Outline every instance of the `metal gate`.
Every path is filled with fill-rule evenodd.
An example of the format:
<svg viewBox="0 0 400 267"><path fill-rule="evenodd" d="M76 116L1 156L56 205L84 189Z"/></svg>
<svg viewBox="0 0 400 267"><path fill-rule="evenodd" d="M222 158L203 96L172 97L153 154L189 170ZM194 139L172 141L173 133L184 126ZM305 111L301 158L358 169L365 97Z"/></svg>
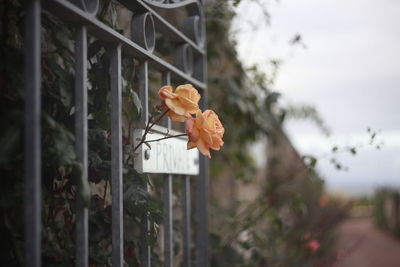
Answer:
<svg viewBox="0 0 400 267"><path fill-rule="evenodd" d="M95 18L95 14L99 4L98 0L50 0L46 1L32 0L27 2L25 28L25 75L26 85L25 118L25 177L26 183L25 222L25 250L26 266L41 266L41 118L41 9L43 8L76 27L75 48L75 133L77 158L83 167L83 175L87 178L88 160L87 73L87 36L92 36L111 49L111 66L110 70L111 84L111 146L112 164L111 168L112 200L112 266L123 266L123 203L122 172L121 71L121 53L139 61L139 95L143 110L140 121L142 126L146 125L149 113L148 86L149 82L148 71L149 65L161 73L163 84L178 83L192 83L202 94L201 109L206 108L207 99L206 88L206 62L203 5L202 0L117 0L125 7L134 13L131 23L132 27L132 39L127 38ZM194 243L196 248L194 258L197 267L208 266L207 204L208 178L208 163L204 156L200 156L198 176L183 175L183 236L184 252L183 258L184 266L191 266L190 244ZM172 180L176 175L164 174L164 266L172 266L173 253L172 206ZM78 201L76 219L76 266L88 266L88 210L83 203ZM169 63L153 54L155 32L164 35L176 45L174 64ZM189 15L184 21L181 32L154 10L186 8ZM190 220L191 216L190 203L190 182L196 178L195 216L196 220L196 240L190 241ZM151 266L150 247L142 249L141 260L143 266ZM159 132L167 132L170 126L168 121L165 127L158 127Z"/></svg>

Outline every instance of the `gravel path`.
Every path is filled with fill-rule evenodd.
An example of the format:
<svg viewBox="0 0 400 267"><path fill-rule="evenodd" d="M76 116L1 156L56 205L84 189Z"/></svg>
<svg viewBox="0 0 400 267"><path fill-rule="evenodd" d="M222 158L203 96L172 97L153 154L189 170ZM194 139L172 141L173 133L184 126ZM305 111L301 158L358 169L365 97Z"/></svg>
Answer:
<svg viewBox="0 0 400 267"><path fill-rule="evenodd" d="M360 218L358 219L349 219L344 222L339 229L339 233L337 259L333 267L400 267L400 241L374 227L370 218Z"/></svg>

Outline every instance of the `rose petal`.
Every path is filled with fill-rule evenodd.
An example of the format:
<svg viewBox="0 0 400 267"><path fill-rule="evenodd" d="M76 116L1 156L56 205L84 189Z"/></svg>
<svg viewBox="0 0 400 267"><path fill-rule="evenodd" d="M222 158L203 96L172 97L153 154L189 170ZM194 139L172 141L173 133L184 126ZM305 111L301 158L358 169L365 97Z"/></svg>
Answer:
<svg viewBox="0 0 400 267"><path fill-rule="evenodd" d="M213 142L211 146L210 147L211 149L216 150L220 150L220 147L223 146L224 142L223 143L222 139L215 135L212 138Z"/></svg>
<svg viewBox="0 0 400 267"><path fill-rule="evenodd" d="M195 148L197 146L195 142L188 141L187 146L187 150Z"/></svg>
<svg viewBox="0 0 400 267"><path fill-rule="evenodd" d="M199 108L199 107L197 103L198 102L194 102L189 99L185 97L180 97L178 98L181 103L189 113L195 114Z"/></svg>
<svg viewBox="0 0 400 267"><path fill-rule="evenodd" d="M165 103L169 109L170 109L178 115L185 115L185 110L181 105L178 99L167 99L166 98Z"/></svg>
<svg viewBox="0 0 400 267"><path fill-rule="evenodd" d="M172 121L179 122L184 122L187 118L187 117L183 115L179 115L174 112L170 110L167 114L169 116Z"/></svg>
<svg viewBox="0 0 400 267"><path fill-rule="evenodd" d="M203 139L205 143L210 145L213 144L213 141L211 133L206 129L204 129L200 131L201 140L202 139Z"/></svg>
<svg viewBox="0 0 400 267"><path fill-rule="evenodd" d="M209 149L203 141L202 139L199 139L197 143L197 147L200 152L201 153L205 156L206 156L211 159L211 157Z"/></svg>
<svg viewBox="0 0 400 267"><path fill-rule="evenodd" d="M186 132L187 135L190 141L195 142L199 139L199 131L198 129L194 127L195 123L195 119L191 117L192 118L187 119L185 128Z"/></svg>
<svg viewBox="0 0 400 267"><path fill-rule="evenodd" d="M186 133L189 137L190 139L190 137L193 133L194 123L195 125L195 120L194 118L190 118L188 119L187 120L185 125L185 129Z"/></svg>
<svg viewBox="0 0 400 267"><path fill-rule="evenodd" d="M184 84L186 85L181 85L177 87L175 93L181 96L181 97L185 97L190 99L194 102L196 102L197 104L201 97L197 90L190 84Z"/></svg>
<svg viewBox="0 0 400 267"><path fill-rule="evenodd" d="M160 97L160 98L164 99L169 98L175 98L179 95L173 93L173 91L172 86L164 86L159 89L158 93Z"/></svg>
<svg viewBox="0 0 400 267"><path fill-rule="evenodd" d="M203 112L203 117L205 118L205 122L204 123L203 128L205 128L213 132L215 132L216 131L214 123L216 115L212 110L207 110Z"/></svg>
<svg viewBox="0 0 400 267"><path fill-rule="evenodd" d="M196 114L196 119L195 121L196 127L200 129L201 128L202 128L204 121L205 121L203 115L199 109Z"/></svg>

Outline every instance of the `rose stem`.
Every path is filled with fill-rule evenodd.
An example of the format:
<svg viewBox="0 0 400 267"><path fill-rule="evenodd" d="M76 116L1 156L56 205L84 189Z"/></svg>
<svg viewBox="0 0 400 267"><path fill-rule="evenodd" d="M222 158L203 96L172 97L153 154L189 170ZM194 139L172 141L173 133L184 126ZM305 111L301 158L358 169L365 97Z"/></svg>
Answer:
<svg viewBox="0 0 400 267"><path fill-rule="evenodd" d="M168 136L161 138L152 140L146 141L143 143L147 143L159 141L171 138L177 137L186 136L186 132L185 134L174 135L172 136Z"/></svg>
<svg viewBox="0 0 400 267"><path fill-rule="evenodd" d="M145 139L148 133L153 126L159 121L160 121L163 116L166 115L169 110L168 108L167 110L158 117L154 122L150 124L151 118L150 119L146 126L145 131L140 141L135 147L133 150L134 153L145 141Z"/></svg>

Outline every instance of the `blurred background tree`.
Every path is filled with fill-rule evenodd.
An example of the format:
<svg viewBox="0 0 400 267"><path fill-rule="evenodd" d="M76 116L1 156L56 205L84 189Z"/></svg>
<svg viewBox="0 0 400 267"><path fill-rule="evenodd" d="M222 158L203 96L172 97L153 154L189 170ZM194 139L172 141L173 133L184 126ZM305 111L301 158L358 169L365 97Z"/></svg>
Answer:
<svg viewBox="0 0 400 267"><path fill-rule="evenodd" d="M280 94L273 90L275 77L279 69L279 61L271 60L268 74L259 70L257 65L247 69L238 57L235 40L232 34L232 22L236 15L233 7L241 1L207 1L206 11L207 21L207 37L209 84L209 104L219 115L227 132L224 137L225 145L219 153L214 153L211 163L210 189L211 193L210 224L212 252L212 266L323 266L332 262L330 251L333 245L335 228L346 215L346 208L344 204L326 195L323 181L314 168L318 159L314 157L303 157L297 153L282 129L286 117L309 118L321 129L323 134L329 134L329 131L313 107L285 107L279 103ZM262 156L254 150L254 143L264 143L266 148ZM270 18L267 6L261 5L267 24ZM264 164L257 164L257 157L265 158Z"/></svg>

